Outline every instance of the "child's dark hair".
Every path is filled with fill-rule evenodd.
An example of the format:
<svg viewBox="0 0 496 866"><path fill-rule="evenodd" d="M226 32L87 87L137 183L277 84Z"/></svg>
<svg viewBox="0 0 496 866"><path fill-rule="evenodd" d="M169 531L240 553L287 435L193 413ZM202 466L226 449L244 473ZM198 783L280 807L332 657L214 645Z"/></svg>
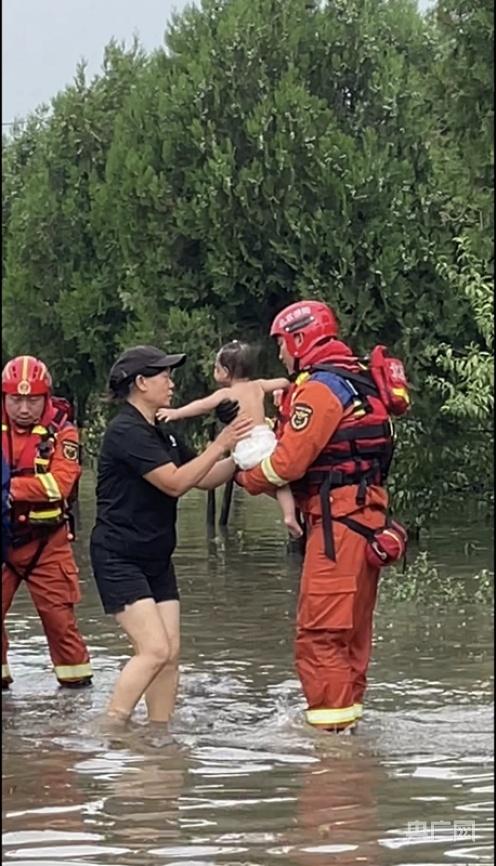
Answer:
<svg viewBox="0 0 496 866"><path fill-rule="evenodd" d="M234 340L224 345L219 351L216 360L218 364L226 369L231 377L237 379L254 378L256 370L258 355L258 348L254 345Z"/></svg>

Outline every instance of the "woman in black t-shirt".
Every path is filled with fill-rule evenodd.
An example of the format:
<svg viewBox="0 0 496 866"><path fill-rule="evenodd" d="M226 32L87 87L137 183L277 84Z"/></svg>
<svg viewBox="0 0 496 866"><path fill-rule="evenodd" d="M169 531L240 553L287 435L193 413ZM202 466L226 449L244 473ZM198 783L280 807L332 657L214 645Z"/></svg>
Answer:
<svg viewBox="0 0 496 866"><path fill-rule="evenodd" d="M195 456L171 435L164 432L155 422L157 409L169 405L174 388L170 371L184 363L185 355L169 355L151 346L138 346L123 353L112 367L109 384L113 397L124 401L121 411L110 423L104 436L98 466L96 522L92 532L90 550L94 574L105 612L114 615L133 645L134 653L121 672L107 711L108 718L123 722L128 720L141 697L145 697L150 722L162 725L168 722L174 708L178 676L179 634L179 598L171 556L175 548L177 498L192 488L212 489L229 480L235 471L232 458L221 459L251 430L251 421L239 417L223 430L200 456Z"/></svg>

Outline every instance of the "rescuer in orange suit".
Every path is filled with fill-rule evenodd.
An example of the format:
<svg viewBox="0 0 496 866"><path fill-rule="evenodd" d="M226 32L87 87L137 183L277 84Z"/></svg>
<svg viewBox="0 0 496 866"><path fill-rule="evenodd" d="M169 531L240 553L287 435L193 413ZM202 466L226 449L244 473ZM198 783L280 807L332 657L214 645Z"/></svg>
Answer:
<svg viewBox="0 0 496 866"><path fill-rule="evenodd" d="M11 505L11 537L2 571L2 688L8 687L12 680L7 660L7 638L4 621L18 587L25 581L42 622L47 638L55 673L60 685L74 687L88 685L93 677L87 648L79 632L73 608L80 599L78 571L72 552L68 505L80 475L78 432L64 411L51 398L51 377L44 362L30 356L20 356L7 363L2 374L2 451L11 473L10 495Z"/></svg>
<svg viewBox="0 0 496 866"><path fill-rule="evenodd" d="M294 380L285 401L287 420L277 432L278 443L272 455L253 469L236 473L236 481L251 494L270 493L289 482L306 526L307 539L298 600L295 657L297 670L308 705L305 718L312 726L337 732L353 725L361 716L372 641L373 616L380 568L368 562L366 534L384 526L388 501L384 485L392 454L392 428L387 409L367 382L357 358L338 337L338 324L333 312L323 302L303 301L285 308L274 320L270 334L278 339L279 356Z"/></svg>

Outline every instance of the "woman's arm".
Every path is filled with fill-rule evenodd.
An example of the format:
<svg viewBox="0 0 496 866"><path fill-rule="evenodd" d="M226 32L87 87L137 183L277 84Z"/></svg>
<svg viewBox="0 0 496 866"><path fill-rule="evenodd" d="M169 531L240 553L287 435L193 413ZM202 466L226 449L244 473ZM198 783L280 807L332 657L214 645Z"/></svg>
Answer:
<svg viewBox="0 0 496 866"><path fill-rule="evenodd" d="M158 420L179 420L196 417L207 414L214 410L227 395L229 389L220 389L205 397L176 408L166 408L160 409L157 413Z"/></svg>
<svg viewBox="0 0 496 866"><path fill-rule="evenodd" d="M236 468L234 461L230 457L217 462L217 464L205 475L200 483L196 485L198 489L208 490L212 490L226 483L232 479Z"/></svg>
<svg viewBox="0 0 496 866"><path fill-rule="evenodd" d="M239 440L248 435L253 427L253 422L245 417L236 419L221 431L213 442L209 444L202 454L182 466L177 467L170 462L160 466L143 475L143 478L166 494L175 497L179 497L200 483L225 453L233 448Z"/></svg>

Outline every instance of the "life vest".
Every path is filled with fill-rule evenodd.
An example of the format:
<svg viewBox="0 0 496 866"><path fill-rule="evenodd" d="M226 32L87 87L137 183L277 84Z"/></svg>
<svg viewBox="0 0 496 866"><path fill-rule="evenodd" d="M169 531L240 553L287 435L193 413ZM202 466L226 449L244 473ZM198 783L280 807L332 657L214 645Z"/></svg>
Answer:
<svg viewBox="0 0 496 866"><path fill-rule="evenodd" d="M342 421L312 465L308 469L303 480L305 485L320 484L326 479L329 490L348 485L358 484L357 504L364 504L367 484L384 484L388 475L394 448L394 433L391 419L375 385L367 371L358 372L346 370L334 365L320 364L309 370L309 379L326 385L341 403L344 413Z"/></svg>
<svg viewBox="0 0 496 866"><path fill-rule="evenodd" d="M45 410L41 419L25 437L25 444L20 454L14 459L13 451L12 432L6 415L2 420L2 450L4 457L10 468L11 477L42 475L49 473L57 435L69 423L68 414L68 403L62 398L47 399ZM27 543L36 537L45 536L67 522L71 523L70 506L76 495L76 489L71 495L70 502L64 500L45 502L13 502L11 509L12 543L17 547Z"/></svg>
<svg viewBox="0 0 496 866"><path fill-rule="evenodd" d="M378 347L370 356L376 359L379 370L355 357L348 346L334 339L330 345L321 348L324 359L299 375L296 386L304 381L317 381L328 387L342 405L343 418L316 459L308 468L302 479L292 485L295 492L306 495L316 490L320 493L326 554L334 560L334 550L330 493L334 489L349 485L358 485L356 505L365 504L367 485L385 485L393 456L395 440L390 411L403 415L410 403L402 364L396 359L389 359L383 347ZM347 524L369 541L370 530L355 521L350 521L346 518L333 518ZM389 361L396 365L397 380L390 381ZM290 389L288 399L292 402L294 390ZM385 529L390 523L390 518L386 515Z"/></svg>

